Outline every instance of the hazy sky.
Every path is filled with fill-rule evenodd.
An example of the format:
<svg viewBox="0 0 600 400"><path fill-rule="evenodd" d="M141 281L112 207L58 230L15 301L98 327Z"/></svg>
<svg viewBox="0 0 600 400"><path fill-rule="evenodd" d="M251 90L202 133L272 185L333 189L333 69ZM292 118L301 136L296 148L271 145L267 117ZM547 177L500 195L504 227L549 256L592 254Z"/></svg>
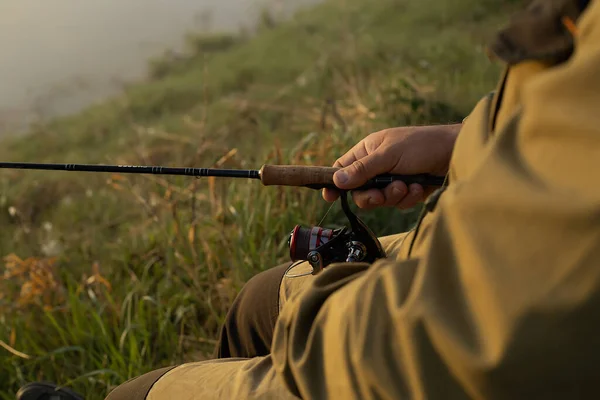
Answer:
<svg viewBox="0 0 600 400"><path fill-rule="evenodd" d="M86 104L114 93L118 80L135 79L145 72L147 59L161 53L164 49L181 44L183 35L192 28L200 28L201 14L209 10L213 29L235 29L244 23L252 23L260 5L276 4L278 0L0 0L0 134L21 125L35 112L36 104L41 104L43 113L61 113L74 111ZM297 5L315 3L320 0L279 0L288 10Z"/></svg>

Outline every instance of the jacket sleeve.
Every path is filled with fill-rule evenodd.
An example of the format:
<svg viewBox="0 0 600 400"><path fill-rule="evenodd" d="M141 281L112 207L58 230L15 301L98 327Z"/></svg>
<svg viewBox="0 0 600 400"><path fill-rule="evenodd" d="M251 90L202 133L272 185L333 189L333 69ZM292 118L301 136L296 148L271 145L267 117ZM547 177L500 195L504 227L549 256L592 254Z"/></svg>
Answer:
<svg viewBox="0 0 600 400"><path fill-rule="evenodd" d="M291 300L277 322L272 357L277 373L298 397L310 399L491 398L570 398L597 391L600 360L600 149L600 0L593 1L579 21L576 51L568 62L539 74L523 87L521 107L510 121L494 135L485 150L485 159L468 179L451 183L430 218L427 236L419 243L418 257L401 262L382 260L369 267L361 264L339 264L326 269L303 294Z"/></svg>

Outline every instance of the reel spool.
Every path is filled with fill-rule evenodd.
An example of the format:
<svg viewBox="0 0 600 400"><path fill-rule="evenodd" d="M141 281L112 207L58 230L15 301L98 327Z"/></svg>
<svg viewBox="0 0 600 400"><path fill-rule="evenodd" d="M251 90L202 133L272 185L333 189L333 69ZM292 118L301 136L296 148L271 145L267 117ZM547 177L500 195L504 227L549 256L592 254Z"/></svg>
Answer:
<svg viewBox="0 0 600 400"><path fill-rule="evenodd" d="M385 253L378 239L373 233L349 208L346 191L339 195L343 210L350 223L350 228L346 227L335 229L322 228L317 226L309 227L296 226L290 234L288 242L291 261L298 262L307 261L312 267L311 275L316 275L329 265L333 263L350 262L364 262L371 263L380 258L385 257Z"/></svg>

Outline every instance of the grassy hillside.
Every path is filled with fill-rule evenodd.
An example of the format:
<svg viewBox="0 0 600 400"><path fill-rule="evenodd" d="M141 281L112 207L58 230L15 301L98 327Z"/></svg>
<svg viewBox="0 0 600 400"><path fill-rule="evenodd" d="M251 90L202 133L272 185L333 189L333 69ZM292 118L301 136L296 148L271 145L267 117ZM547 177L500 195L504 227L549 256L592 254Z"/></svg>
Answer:
<svg viewBox="0 0 600 400"><path fill-rule="evenodd" d="M264 188L258 182L186 178L0 170L0 254L5 257L0 281L0 398L11 399L19 386L31 380L47 380L74 387L92 399L100 399L118 383L158 367L208 357L226 310L244 281L257 272L287 260L286 238L295 224L316 224L327 208L318 192L306 189ZM499 67L486 58L483 47L512 6L495 0L377 0L330 0L285 22L264 24L255 35L189 37L189 56L152 62L149 82L129 88L127 94L68 118L35 128L28 138L5 140L0 147L0 159L8 161L110 163L233 168L258 168L265 163L291 163L329 165L353 143L368 133L394 125L459 122L482 95L494 88ZM360 214L379 236L409 229L415 214L384 210ZM345 223L337 205L323 224L329 226Z"/></svg>

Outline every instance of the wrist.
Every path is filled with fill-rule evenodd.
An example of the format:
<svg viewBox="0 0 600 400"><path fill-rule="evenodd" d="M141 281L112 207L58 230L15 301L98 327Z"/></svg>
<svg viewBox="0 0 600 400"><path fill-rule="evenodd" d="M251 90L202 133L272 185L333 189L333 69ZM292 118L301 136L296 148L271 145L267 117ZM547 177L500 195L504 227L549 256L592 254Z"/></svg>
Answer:
<svg viewBox="0 0 600 400"><path fill-rule="evenodd" d="M458 124L454 124L448 125L449 130L449 134L453 136L454 136L455 140L462 128L463 124L464 123L456 123Z"/></svg>
<svg viewBox="0 0 600 400"><path fill-rule="evenodd" d="M452 124L446 125L446 129L444 131L444 136L447 140L448 146L453 149L455 143L462 128L462 123L457 123L459 124Z"/></svg>
<svg viewBox="0 0 600 400"><path fill-rule="evenodd" d="M446 175L448 173L449 167L450 162L456 141L462 128L462 122L457 124L450 124L445 126L444 132L440 137L441 154L444 154L444 156L440 157L442 167L436 174L442 175Z"/></svg>

